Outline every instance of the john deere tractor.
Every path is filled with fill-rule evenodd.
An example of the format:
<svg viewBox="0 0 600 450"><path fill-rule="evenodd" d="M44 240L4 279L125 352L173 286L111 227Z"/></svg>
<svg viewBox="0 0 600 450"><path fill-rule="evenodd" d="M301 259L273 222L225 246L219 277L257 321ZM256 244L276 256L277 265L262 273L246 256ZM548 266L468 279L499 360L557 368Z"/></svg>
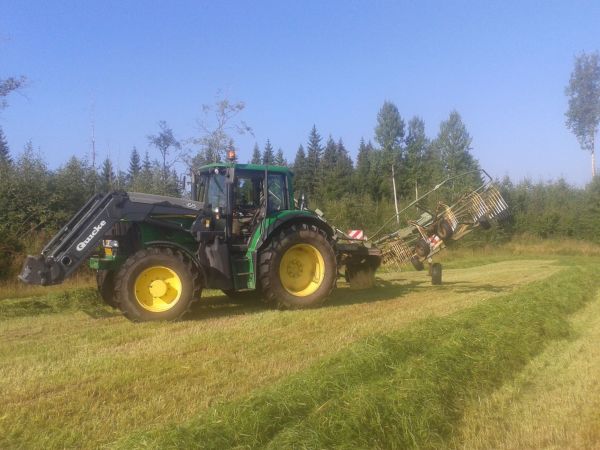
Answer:
<svg viewBox="0 0 600 450"><path fill-rule="evenodd" d="M177 319L187 312L204 288L219 289L231 296L240 296L255 290L269 306L294 309L314 307L323 303L333 289L342 270L349 280L371 279L381 260L380 250L361 240L353 240L329 224L320 213L308 210L302 199L298 205L294 198L292 172L282 167L228 163L206 165L193 175L190 199L184 199L129 192L117 191L92 197L42 250L41 254L27 257L19 279L27 283L47 285L60 283L86 261L97 271L98 288L105 302L121 309L129 319L136 321Z"/></svg>

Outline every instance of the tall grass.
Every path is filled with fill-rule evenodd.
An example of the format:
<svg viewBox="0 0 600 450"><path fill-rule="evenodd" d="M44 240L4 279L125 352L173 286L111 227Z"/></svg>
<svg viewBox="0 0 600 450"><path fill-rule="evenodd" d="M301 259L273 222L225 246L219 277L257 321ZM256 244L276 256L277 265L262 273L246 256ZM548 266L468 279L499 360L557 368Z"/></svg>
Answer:
<svg viewBox="0 0 600 450"><path fill-rule="evenodd" d="M224 448L240 447L247 448L435 448L447 444L460 419L465 403L477 396L487 394L518 371L551 340L568 336L571 332L567 316L591 299L599 284L595 277L598 261L592 264L570 268L542 282L532 284L512 294L500 297L448 317L423 321L401 332L373 336L269 389L264 389L240 401L221 404L186 424L134 436L118 443L123 447L179 448L183 447Z"/></svg>

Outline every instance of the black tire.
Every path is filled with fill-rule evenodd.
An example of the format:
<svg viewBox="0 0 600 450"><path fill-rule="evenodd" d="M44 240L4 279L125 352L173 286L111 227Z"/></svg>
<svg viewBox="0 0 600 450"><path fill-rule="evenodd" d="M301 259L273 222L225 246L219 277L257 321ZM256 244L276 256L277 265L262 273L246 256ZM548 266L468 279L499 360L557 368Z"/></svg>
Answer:
<svg viewBox="0 0 600 450"><path fill-rule="evenodd" d="M431 265L431 270L432 284L435 285L441 285L442 283L442 265L439 263L435 263Z"/></svg>
<svg viewBox="0 0 600 450"><path fill-rule="evenodd" d="M453 234L453 230L452 227L448 221L444 219L442 219L437 225L436 229L437 233L438 236L444 241L450 240Z"/></svg>
<svg viewBox="0 0 600 450"><path fill-rule="evenodd" d="M424 270L424 263L420 260L418 256L414 255L411 258L411 263L415 269L415 270L420 271Z"/></svg>
<svg viewBox="0 0 600 450"><path fill-rule="evenodd" d="M96 277L97 287L100 295L104 302L108 305L114 308L118 308L118 304L115 293L115 272L112 270L98 270L96 273Z"/></svg>
<svg viewBox="0 0 600 450"><path fill-rule="evenodd" d="M422 258L426 258L429 254L431 250L429 243L427 243L424 239L420 239L415 245L415 249L414 250L416 254L417 255Z"/></svg>
<svg viewBox="0 0 600 450"><path fill-rule="evenodd" d="M133 321L176 320L189 311L193 302L200 298L201 290L201 278L199 270L187 256L178 251L168 248L161 248L155 247L138 251L127 259L116 274L115 278L116 296L120 308L126 317ZM171 279L171 274L167 277L163 275L165 268L168 274L174 273L178 278L180 286L176 287L162 280ZM151 288L155 281L163 283L158 288L163 294L154 298ZM155 279L148 287L148 291L139 289L154 276L150 269L158 271ZM172 300L171 296L176 296L178 300ZM150 302L144 301L152 297Z"/></svg>
<svg viewBox="0 0 600 450"><path fill-rule="evenodd" d="M298 224L284 229L274 236L268 246L259 255L259 278L264 300L269 306L274 306L284 309L297 309L317 307L322 304L331 293L335 285L337 274L337 264L335 254L325 232L314 225ZM322 278L316 286L314 291L309 293L296 295L293 290L285 288L280 277L280 271L282 260L287 251L298 245L302 245L312 247L311 252L318 252L323 261ZM299 272L290 276L293 278L300 278L305 272L305 267L301 263L298 268ZM309 267L306 272L314 274L315 268Z"/></svg>
<svg viewBox="0 0 600 450"><path fill-rule="evenodd" d="M478 219L479 226L484 230L488 230L491 228L491 224L489 220L486 218L482 218Z"/></svg>

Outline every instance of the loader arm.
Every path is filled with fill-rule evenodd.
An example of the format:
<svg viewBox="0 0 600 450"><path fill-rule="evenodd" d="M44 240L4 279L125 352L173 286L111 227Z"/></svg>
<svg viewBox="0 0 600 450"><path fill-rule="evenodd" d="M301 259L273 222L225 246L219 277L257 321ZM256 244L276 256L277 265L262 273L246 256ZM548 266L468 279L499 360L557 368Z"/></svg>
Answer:
<svg viewBox="0 0 600 450"><path fill-rule="evenodd" d="M27 256L18 279L29 284L50 285L59 284L76 270L97 248L98 244L115 223L122 221L157 223L156 215L198 215L203 207L202 203L177 198L130 192L116 191L106 194L97 194L90 199L51 240L43 249L39 255ZM171 227L178 226L168 223Z"/></svg>

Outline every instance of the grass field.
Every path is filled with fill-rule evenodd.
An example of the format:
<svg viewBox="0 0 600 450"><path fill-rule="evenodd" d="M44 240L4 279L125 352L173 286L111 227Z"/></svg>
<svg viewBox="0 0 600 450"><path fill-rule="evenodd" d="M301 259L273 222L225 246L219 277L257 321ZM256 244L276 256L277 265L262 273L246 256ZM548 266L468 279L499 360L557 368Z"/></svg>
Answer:
<svg viewBox="0 0 600 450"><path fill-rule="evenodd" d="M596 258L549 256L542 258L500 255L487 265L480 257L466 256L448 265L442 286L431 286L424 273L382 273L376 289L352 292L343 282L326 307L314 310L286 312L265 310L259 303L233 303L216 292L208 292L186 320L176 323L132 324L115 311L103 305L92 288L78 288L0 300L0 448L192 447L223 448L231 447L312 448L476 447L535 448L547 446L578 448L600 446L598 404L584 394L600 391L600 356L595 346L600 330L597 313L600 307L595 275L600 264Z"/></svg>

